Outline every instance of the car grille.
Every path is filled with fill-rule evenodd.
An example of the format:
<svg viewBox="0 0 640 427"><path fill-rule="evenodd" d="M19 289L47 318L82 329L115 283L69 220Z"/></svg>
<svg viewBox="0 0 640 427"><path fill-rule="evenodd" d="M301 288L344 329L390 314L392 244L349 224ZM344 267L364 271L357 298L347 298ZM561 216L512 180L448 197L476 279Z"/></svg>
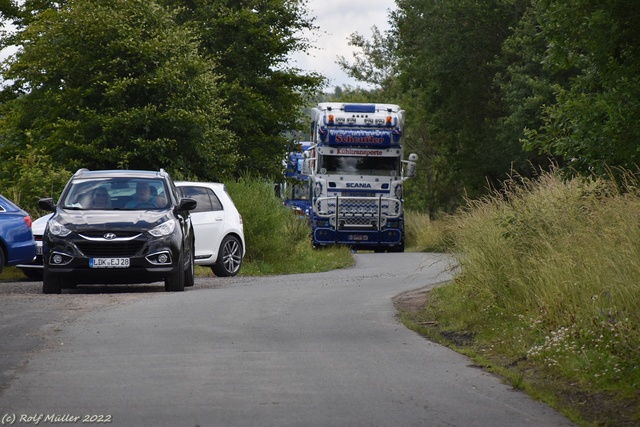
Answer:
<svg viewBox="0 0 640 427"><path fill-rule="evenodd" d="M132 240L124 242L120 241L116 242L102 241L88 241L78 242L77 246L84 255L88 257L131 257L137 254L144 245L143 241Z"/></svg>

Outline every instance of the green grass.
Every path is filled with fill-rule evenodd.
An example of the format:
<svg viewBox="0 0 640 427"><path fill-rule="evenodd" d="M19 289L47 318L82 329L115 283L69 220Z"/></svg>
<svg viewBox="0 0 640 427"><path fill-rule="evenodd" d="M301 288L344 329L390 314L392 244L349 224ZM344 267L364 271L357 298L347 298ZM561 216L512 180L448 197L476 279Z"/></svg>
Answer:
<svg viewBox="0 0 640 427"><path fill-rule="evenodd" d="M637 182L631 177L622 189L610 181L600 179L564 181L553 174L547 174L534 181L524 180L510 182L506 190L469 204L468 208L446 224L447 238L461 265L461 272L450 285L438 288L431 293L426 311L416 318L404 317L407 324L425 334L454 345L486 366L510 379L511 383L556 406L584 425L637 425L640 421L640 283L640 199ZM469 342L460 342L455 337L473 337Z"/></svg>
<svg viewBox="0 0 640 427"><path fill-rule="evenodd" d="M405 232L406 248L408 251L423 252L447 252L451 244L452 235L451 234L451 224L454 218L448 216L432 222L428 215L415 211L407 210L405 213Z"/></svg>

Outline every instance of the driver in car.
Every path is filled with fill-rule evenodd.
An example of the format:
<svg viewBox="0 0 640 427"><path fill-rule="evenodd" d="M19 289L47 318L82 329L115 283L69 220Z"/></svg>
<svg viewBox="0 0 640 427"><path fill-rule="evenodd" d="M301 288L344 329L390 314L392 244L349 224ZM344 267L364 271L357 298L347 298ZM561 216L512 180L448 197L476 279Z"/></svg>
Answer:
<svg viewBox="0 0 640 427"><path fill-rule="evenodd" d="M164 206L166 202L163 197L156 196L152 196L150 187L147 182L138 182L136 186L136 191L135 196L133 199L126 203L125 208L136 208L140 207L144 208Z"/></svg>

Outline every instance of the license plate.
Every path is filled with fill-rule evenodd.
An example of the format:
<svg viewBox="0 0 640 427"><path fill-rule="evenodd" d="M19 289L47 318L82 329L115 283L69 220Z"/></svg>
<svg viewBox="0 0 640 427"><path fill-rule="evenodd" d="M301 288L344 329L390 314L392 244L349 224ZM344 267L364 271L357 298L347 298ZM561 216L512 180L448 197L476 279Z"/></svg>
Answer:
<svg viewBox="0 0 640 427"><path fill-rule="evenodd" d="M130 258L90 258L89 263L90 268L128 268L130 265Z"/></svg>
<svg viewBox="0 0 640 427"><path fill-rule="evenodd" d="M36 246L36 255L42 255L43 253L43 251L42 246Z"/></svg>

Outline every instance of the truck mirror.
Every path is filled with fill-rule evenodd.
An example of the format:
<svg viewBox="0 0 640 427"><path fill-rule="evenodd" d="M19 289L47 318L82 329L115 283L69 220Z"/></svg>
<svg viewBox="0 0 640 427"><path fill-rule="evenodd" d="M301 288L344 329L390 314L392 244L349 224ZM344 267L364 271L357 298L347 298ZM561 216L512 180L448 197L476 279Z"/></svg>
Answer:
<svg viewBox="0 0 640 427"><path fill-rule="evenodd" d="M405 173L405 178L412 178L416 176L416 162L418 159L418 155L414 153L411 153L408 158L408 160L403 162L406 164Z"/></svg>
<svg viewBox="0 0 640 427"><path fill-rule="evenodd" d="M416 173L416 163L414 162L408 162L407 164L407 168L406 173L407 171L406 177L411 178L415 177Z"/></svg>

